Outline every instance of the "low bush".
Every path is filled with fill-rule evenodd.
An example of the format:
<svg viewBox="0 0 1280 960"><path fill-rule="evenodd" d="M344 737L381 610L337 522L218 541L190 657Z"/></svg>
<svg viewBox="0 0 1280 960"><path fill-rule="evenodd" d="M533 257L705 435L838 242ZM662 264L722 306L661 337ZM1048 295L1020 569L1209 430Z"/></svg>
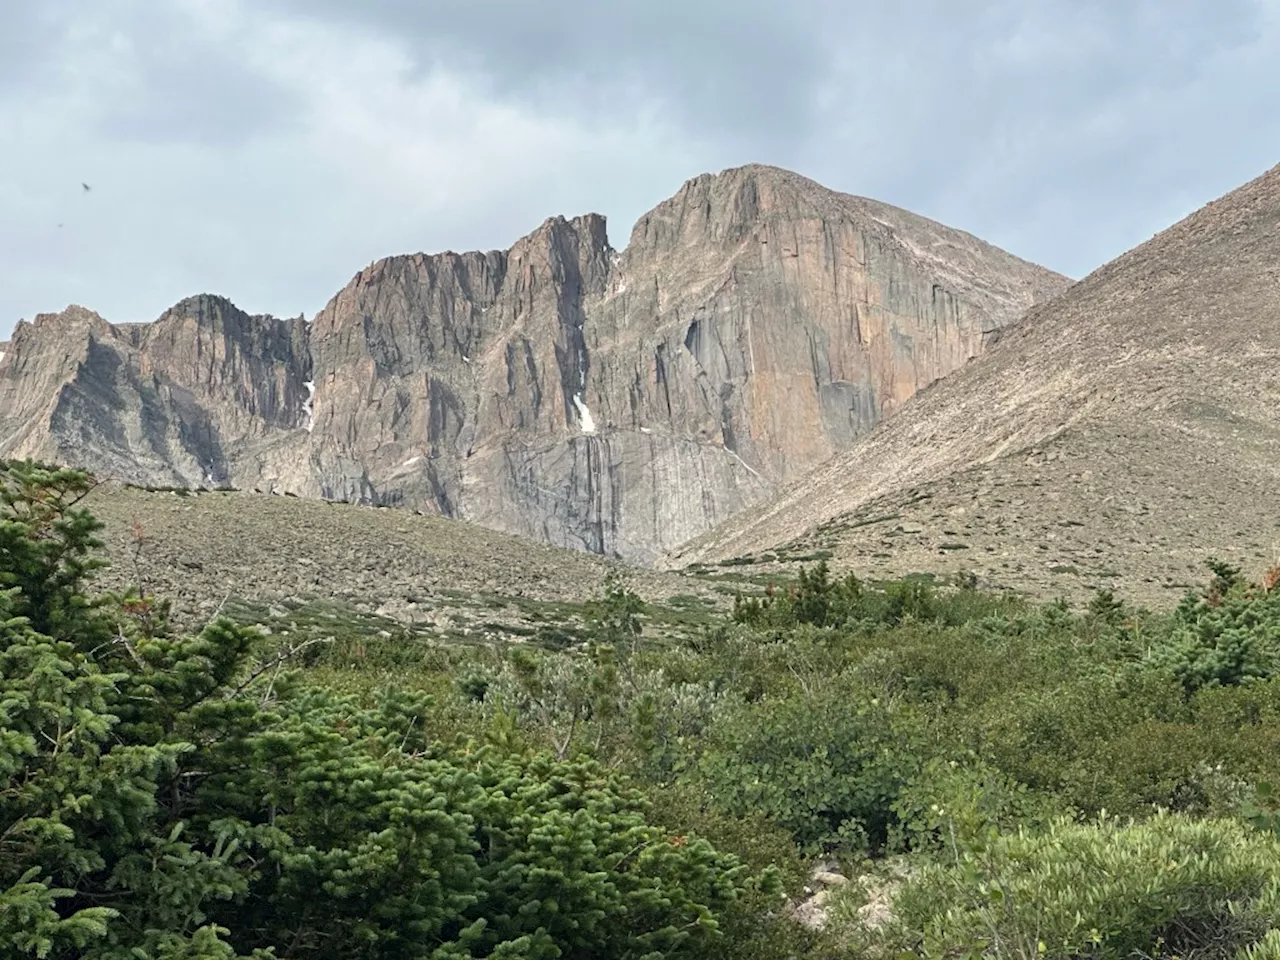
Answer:
<svg viewBox="0 0 1280 960"><path fill-rule="evenodd" d="M1108 819L1083 824L1060 819L1044 830L1021 829L953 849L950 861L918 869L894 899L894 920L878 933L860 933L865 945L880 956L896 956L905 950L926 957L988 956L1024 960L1129 960L1134 957L1230 959L1261 943L1280 920L1280 843L1236 822L1160 814L1141 824Z"/></svg>
<svg viewBox="0 0 1280 960"><path fill-rule="evenodd" d="M650 804L626 779L581 756L556 759L542 751L444 743L434 735L430 698L402 687L349 695L302 683L265 650L264 636L221 620L194 636L170 636L160 605L143 596L89 598L84 578L94 567L97 523L75 505L90 481L81 473L8 463L0 480L0 956L99 960L230 960L235 957L463 960L472 957L582 960L706 956L723 938L718 920L740 897L777 895L772 871L753 877L739 861L688 831L673 832L650 820Z"/></svg>
<svg viewBox="0 0 1280 960"><path fill-rule="evenodd" d="M766 700L727 716L713 731L700 770L716 802L732 813L759 812L785 827L802 847L812 852L831 851L857 852L883 849L896 822L893 806L901 789L919 767L919 728L911 714L882 701L859 696L832 684L813 696Z"/></svg>

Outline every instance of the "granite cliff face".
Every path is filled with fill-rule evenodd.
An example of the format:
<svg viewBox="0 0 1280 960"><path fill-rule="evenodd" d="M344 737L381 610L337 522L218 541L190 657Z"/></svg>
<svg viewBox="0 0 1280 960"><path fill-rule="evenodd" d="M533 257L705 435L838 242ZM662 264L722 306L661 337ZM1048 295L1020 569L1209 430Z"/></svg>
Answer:
<svg viewBox="0 0 1280 960"><path fill-rule="evenodd" d="M68 460L136 483L226 485L417 508L566 546L647 562L702 533L850 445L919 390L966 364L1032 306L1060 292L1069 281L952 229L874 201L837 194L794 174L768 167L745 167L695 179L639 221L624 252L611 249L602 217L553 218L506 252L394 256L361 271L311 322L247 316L224 299L206 296L184 300L151 325L113 326L81 307L20 324L0 361L0 454Z"/></svg>
<svg viewBox="0 0 1280 960"><path fill-rule="evenodd" d="M987 584L1041 595L1083 597L1104 586L1143 603L1170 605L1205 580L1205 558L1217 556L1257 576L1280 560L1280 368L1280 165L1198 211L1098 270L1032 313L980 359L926 391L850 448L666 559L670 567L734 557L783 559L825 551L835 566L878 579L919 571L974 574Z"/></svg>

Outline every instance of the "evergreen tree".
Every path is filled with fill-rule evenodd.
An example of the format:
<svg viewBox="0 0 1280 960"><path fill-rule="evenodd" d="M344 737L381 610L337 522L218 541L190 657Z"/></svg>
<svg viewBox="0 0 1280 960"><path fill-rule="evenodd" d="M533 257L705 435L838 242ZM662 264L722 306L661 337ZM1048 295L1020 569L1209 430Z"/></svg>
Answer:
<svg viewBox="0 0 1280 960"><path fill-rule="evenodd" d="M702 955L720 936L716 916L752 884L739 863L700 840L671 836L648 822L646 803L622 779L589 761L443 746L426 731L429 699L389 688L368 703L303 685L259 658L264 637L221 620L194 636L172 636L160 601L142 595L89 598L85 577L96 568L96 521L77 504L93 483L84 473L7 463L0 475L0 956L132 960L229 960L236 957L411 958L652 958Z"/></svg>

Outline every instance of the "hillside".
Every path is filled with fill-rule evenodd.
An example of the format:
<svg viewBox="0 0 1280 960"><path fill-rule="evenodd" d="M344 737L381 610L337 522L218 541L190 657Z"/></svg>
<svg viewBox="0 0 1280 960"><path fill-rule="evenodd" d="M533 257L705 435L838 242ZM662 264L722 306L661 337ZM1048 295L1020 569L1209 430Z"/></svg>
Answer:
<svg viewBox="0 0 1280 960"><path fill-rule="evenodd" d="M187 626L202 625L218 611L279 629L315 625L359 635L407 631L435 642L509 640L531 636L538 627L572 628L581 624L585 604L599 597L611 572L653 605L654 615L674 627L696 623L704 612L727 604L727 596L705 581L657 571L629 568L604 559L461 522L409 511L246 492L146 490L110 482L98 484L82 503L105 525L100 534L110 566L96 576L101 588L119 591L135 586L173 601L175 619Z"/></svg>
<svg viewBox="0 0 1280 960"><path fill-rule="evenodd" d="M71 463L136 485L241 488L415 509L590 552L646 563L727 519L852 444L921 389L967 363L1033 304L1057 295L1069 281L960 232L882 203L837 193L782 169L752 165L696 178L637 222L625 251L612 249L602 217L552 218L507 251L394 256L362 269L311 321L247 315L225 298L203 295L183 300L153 323L114 325L82 306L19 324L0 361L0 455Z"/></svg>
<svg viewBox="0 0 1280 960"><path fill-rule="evenodd" d="M923 392L893 418L765 505L743 514L667 558L668 566L762 557L830 552L834 565L875 573L969 570L988 583L1049 595L1078 595L1103 585L1148 602L1169 602L1202 578L1203 560L1212 553L1258 572L1280 558L1280 510L1272 493L1280 480L1280 181L1280 166L1192 215L1082 280L1058 298L1035 309L980 360Z"/></svg>

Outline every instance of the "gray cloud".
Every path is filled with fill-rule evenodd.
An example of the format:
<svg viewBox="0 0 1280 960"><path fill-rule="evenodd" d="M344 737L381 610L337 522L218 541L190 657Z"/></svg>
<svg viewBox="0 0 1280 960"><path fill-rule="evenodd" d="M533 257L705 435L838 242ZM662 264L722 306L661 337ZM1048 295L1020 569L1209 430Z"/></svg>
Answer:
<svg viewBox="0 0 1280 960"><path fill-rule="evenodd" d="M49 51L57 49L67 30L67 21L73 6L66 0L49 0L45 3L14 4L0 15L0 23L4 24L0 32L0 95L14 95L12 88L39 81L42 73L47 73L51 65Z"/></svg>
<svg viewBox="0 0 1280 960"><path fill-rule="evenodd" d="M214 37L194 35L188 24L163 9L153 7L143 20L137 20L116 34L113 56L127 78L117 96L104 105L98 120L104 138L155 143L194 142L214 151L244 142L262 131L288 126L293 112L300 108L300 98L243 63L240 58L241 36Z"/></svg>
<svg viewBox="0 0 1280 960"><path fill-rule="evenodd" d="M863 2L844 0L619 0L615 2L490 0L453 4L398 0L177 0L162 7L137 0L44 0L0 12L0 127L11 133L0 157L0 338L18 317L79 300L119 320L148 319L185 293L217 289L256 311L312 312L357 269L375 257L405 250L505 246L552 213L605 212L618 245L636 218L696 173L756 160L792 167L835 188L879 197L971 231L1021 255L1078 276L1280 160L1280 121L1268 96L1280 86L1280 9L1274 0L1022 0Z"/></svg>
<svg viewBox="0 0 1280 960"><path fill-rule="evenodd" d="M402 37L419 69L454 66L485 76L497 94L544 107L572 98L576 110L615 111L628 94L660 99L667 111L702 131L747 144L805 135L816 118L808 93L825 72L831 50L840 42L827 27L848 25L844 0L804 0L794 5L768 0L614 0L608 3L508 0L480 0L468 3L421 3L414 0L372 0L356 5L340 0L267 0L278 9L297 17L326 18L348 30L378 32Z"/></svg>

